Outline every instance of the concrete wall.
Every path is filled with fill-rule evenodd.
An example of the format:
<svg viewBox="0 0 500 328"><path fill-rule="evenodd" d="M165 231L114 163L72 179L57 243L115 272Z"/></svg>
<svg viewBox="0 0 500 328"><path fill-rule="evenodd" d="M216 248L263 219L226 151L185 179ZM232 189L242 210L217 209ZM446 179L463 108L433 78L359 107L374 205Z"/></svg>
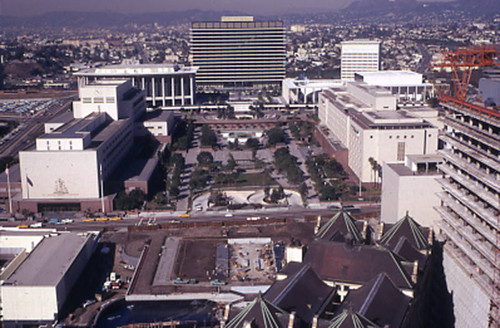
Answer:
<svg viewBox="0 0 500 328"><path fill-rule="evenodd" d="M485 328L489 327L488 322L488 318L490 303L488 296L482 290L474 281L467 272L464 272L459 264L446 252L446 247L443 256L443 264L448 290L452 293L456 328Z"/></svg>
<svg viewBox="0 0 500 328"><path fill-rule="evenodd" d="M415 154L431 154L437 152L438 140L438 128L420 129L405 129L383 130L365 130L355 123L351 121L349 131L349 135L347 147L349 150L349 166L357 176L361 178L363 182L373 182L373 176L372 168L368 160L372 156L381 166L385 163L398 161L398 151L399 143L404 143L404 155Z"/></svg>
<svg viewBox="0 0 500 328"><path fill-rule="evenodd" d="M64 199L87 198L99 198L100 194L97 159L95 151L79 151L75 152L69 151L27 151L29 152L19 152L20 160L22 191L22 195L24 199Z"/></svg>
<svg viewBox="0 0 500 328"><path fill-rule="evenodd" d="M95 236L89 236L80 249L78 254L73 260L71 265L56 286L22 286L2 285L1 294L3 313L3 320L8 321L33 321L37 322L54 321L65 302L68 295L71 289L76 282L91 256L96 242Z"/></svg>
<svg viewBox="0 0 500 328"><path fill-rule="evenodd" d="M55 321L58 311L56 291L55 286L11 286L3 285L1 289L2 307L3 321Z"/></svg>
<svg viewBox="0 0 500 328"><path fill-rule="evenodd" d="M396 171L386 164L383 167L383 174L381 202L381 218L383 222L390 223L395 223L405 215L407 211L411 217L422 226L431 227L438 232L437 222L440 217L433 207L440 205L440 200L436 194L442 189L436 180L439 175L422 175L400 176Z"/></svg>
<svg viewBox="0 0 500 328"><path fill-rule="evenodd" d="M14 248L24 248L27 252L31 252L35 247L43 238L43 234L37 235L18 235L0 234L0 243L1 247Z"/></svg>

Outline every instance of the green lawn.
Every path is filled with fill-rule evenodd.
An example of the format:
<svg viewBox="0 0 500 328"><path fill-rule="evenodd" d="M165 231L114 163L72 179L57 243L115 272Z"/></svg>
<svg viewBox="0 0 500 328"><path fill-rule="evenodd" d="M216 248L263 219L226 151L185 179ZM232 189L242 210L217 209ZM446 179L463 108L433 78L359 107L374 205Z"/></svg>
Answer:
<svg viewBox="0 0 500 328"><path fill-rule="evenodd" d="M277 184L273 178L266 172L261 173L246 173L240 174L234 184L216 185L212 186L215 188L228 187L235 187L260 186L275 185Z"/></svg>

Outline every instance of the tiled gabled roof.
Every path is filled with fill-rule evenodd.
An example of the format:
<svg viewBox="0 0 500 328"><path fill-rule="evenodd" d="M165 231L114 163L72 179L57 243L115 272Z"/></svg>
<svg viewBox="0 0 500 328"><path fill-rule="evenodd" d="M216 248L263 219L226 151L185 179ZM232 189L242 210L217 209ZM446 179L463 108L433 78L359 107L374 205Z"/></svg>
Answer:
<svg viewBox="0 0 500 328"><path fill-rule="evenodd" d="M232 318L224 327L227 328L239 328L244 327L245 323L250 323L251 327L262 328L280 328L288 326L289 314L280 308L274 305L270 302L262 298L260 293L257 298L252 301L248 306Z"/></svg>
<svg viewBox="0 0 500 328"><path fill-rule="evenodd" d="M407 290L413 289L413 285L410 274L404 267L402 263L403 259L385 247L361 245L350 246L344 243L332 242L328 242L317 240L309 244L304 260L305 263L309 263L316 273L324 280L342 283L347 283L364 285L374 277L380 273L384 272L398 288Z"/></svg>
<svg viewBox="0 0 500 328"><path fill-rule="evenodd" d="M275 282L264 295L264 298L281 308L289 312L295 311L298 318L302 319L305 323L310 323L314 315L316 315L333 294L334 288L325 284L313 270L310 265L301 263L302 268L284 280Z"/></svg>
<svg viewBox="0 0 500 328"><path fill-rule="evenodd" d="M393 249L396 245L401 237L406 237L407 239L414 248L418 250L429 249L428 237L424 236L424 229L410 217L407 213L404 217L397 222L389 229L383 234L379 241L380 244Z"/></svg>
<svg viewBox="0 0 500 328"><path fill-rule="evenodd" d="M319 239L341 242L345 240L347 234L351 234L350 235L355 243L361 243L363 240L362 234L356 224L357 222L348 212L340 211L332 217L328 222L321 227L316 235L316 238Z"/></svg>
<svg viewBox="0 0 500 328"><path fill-rule="evenodd" d="M346 309L332 319L329 324L328 328L380 328L378 326L363 316L349 309Z"/></svg>
<svg viewBox="0 0 500 328"><path fill-rule="evenodd" d="M396 254L403 258L407 261L411 262L418 261L419 263L419 268L422 268L425 263L427 259L427 255L420 252L412 246L406 237L400 237L398 242L392 250Z"/></svg>
<svg viewBox="0 0 500 328"><path fill-rule="evenodd" d="M341 312L346 309L351 309L375 323L383 327L387 325L390 327L400 327L404 319L409 306L410 298L402 293L392 282L385 273L381 273L364 286L356 290L350 291L339 310Z"/></svg>

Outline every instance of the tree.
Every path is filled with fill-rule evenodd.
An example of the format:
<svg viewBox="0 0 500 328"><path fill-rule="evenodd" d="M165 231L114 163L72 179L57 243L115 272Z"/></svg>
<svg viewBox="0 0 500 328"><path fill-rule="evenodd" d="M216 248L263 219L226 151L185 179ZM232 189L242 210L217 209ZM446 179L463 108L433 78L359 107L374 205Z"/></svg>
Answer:
<svg viewBox="0 0 500 328"><path fill-rule="evenodd" d="M258 139L254 138L249 138L248 140L247 138L246 144L245 144L247 148L254 150L258 150L260 144Z"/></svg>
<svg viewBox="0 0 500 328"><path fill-rule="evenodd" d="M268 139L268 144L272 146L274 146L279 143L285 143L286 141L286 134L281 128L277 127L271 129L266 132Z"/></svg>
<svg viewBox="0 0 500 328"><path fill-rule="evenodd" d="M204 188L207 184L210 178L210 175L208 171L204 170L197 170L192 173L191 178L189 184L192 190L193 189L199 189Z"/></svg>
<svg viewBox="0 0 500 328"><path fill-rule="evenodd" d="M146 198L145 193L140 189L136 188L128 194L123 190L118 193L114 200L114 207L119 210L128 210L141 208Z"/></svg>
<svg viewBox="0 0 500 328"><path fill-rule="evenodd" d="M212 154L209 152L203 151L198 154L197 159L199 166L206 167L210 167L213 165L214 161Z"/></svg>
<svg viewBox="0 0 500 328"><path fill-rule="evenodd" d="M308 188L306 183L304 181L299 187L299 192L304 200L305 199L306 199L308 195Z"/></svg>
<svg viewBox="0 0 500 328"><path fill-rule="evenodd" d="M368 157L370 158L368 160L371 166L372 170L372 177L375 184L377 183L377 182L378 164L376 160L372 157Z"/></svg>
<svg viewBox="0 0 500 328"><path fill-rule="evenodd" d="M232 154L229 154L229 156L226 167L225 167L227 171L233 171L237 164Z"/></svg>
<svg viewBox="0 0 500 328"><path fill-rule="evenodd" d="M217 137L215 133L208 125L204 125L201 130L201 134L200 139L201 145L215 147L217 144Z"/></svg>

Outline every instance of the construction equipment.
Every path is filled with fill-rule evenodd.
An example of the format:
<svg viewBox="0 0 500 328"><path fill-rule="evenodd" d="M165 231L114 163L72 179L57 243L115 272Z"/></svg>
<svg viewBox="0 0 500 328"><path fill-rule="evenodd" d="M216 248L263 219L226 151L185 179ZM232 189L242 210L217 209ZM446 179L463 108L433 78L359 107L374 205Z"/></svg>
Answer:
<svg viewBox="0 0 500 328"><path fill-rule="evenodd" d="M440 62L429 66L431 68L451 68L454 86L454 98L461 102L465 102L467 94L467 86L469 85L472 69L489 66L500 66L496 59L498 56L499 52L492 47L486 46L482 46L480 47L463 47L455 51L443 52ZM438 99L442 101L447 101L441 98L441 94Z"/></svg>

